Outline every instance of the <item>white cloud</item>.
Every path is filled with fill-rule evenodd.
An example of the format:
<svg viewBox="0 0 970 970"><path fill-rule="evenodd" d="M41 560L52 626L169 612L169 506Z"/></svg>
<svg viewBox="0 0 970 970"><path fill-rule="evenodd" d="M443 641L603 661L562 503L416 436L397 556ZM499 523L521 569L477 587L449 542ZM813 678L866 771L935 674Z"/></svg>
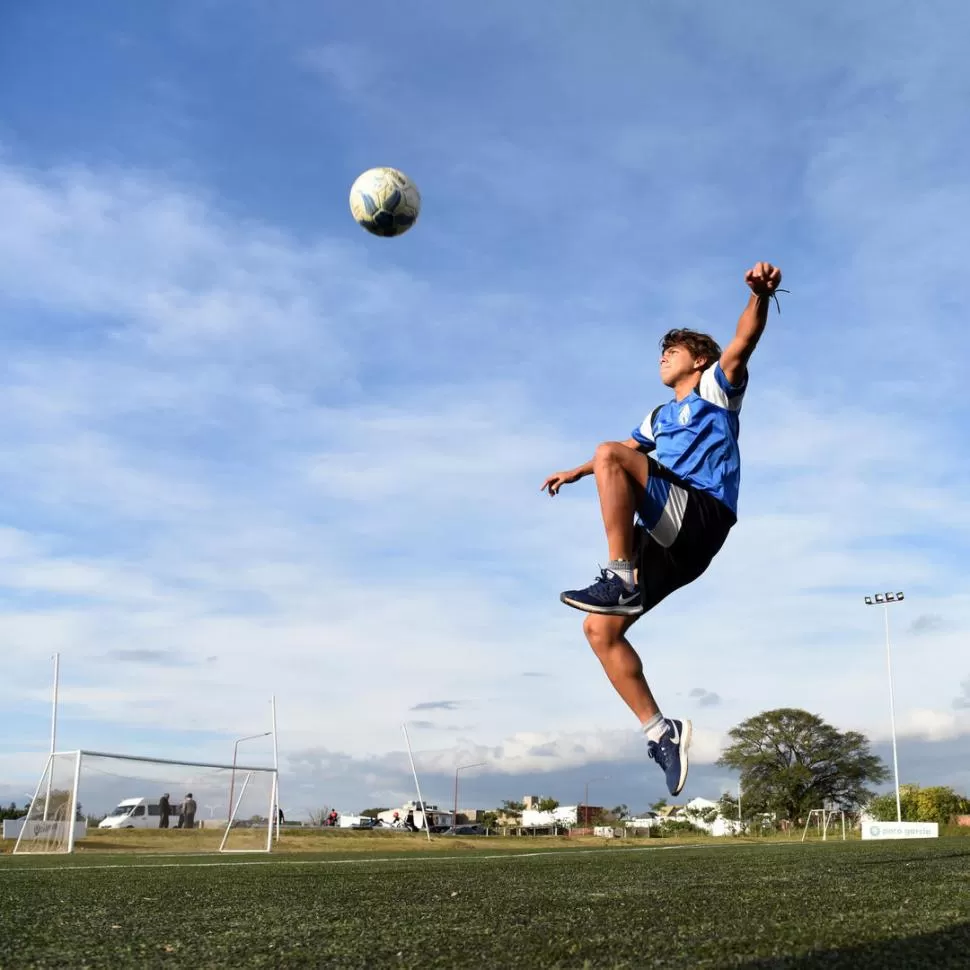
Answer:
<svg viewBox="0 0 970 970"><path fill-rule="evenodd" d="M939 741L957 738L970 732L970 716L952 712L945 712L917 708L908 711L904 720L898 727L899 734L934 741Z"/></svg>
<svg viewBox="0 0 970 970"><path fill-rule="evenodd" d="M319 75L326 81L334 85L341 95L353 101L366 100L376 94L375 89L385 73L388 60L373 57L365 44L331 42L310 48L300 55L299 60L303 67Z"/></svg>
<svg viewBox="0 0 970 970"><path fill-rule="evenodd" d="M25 499L46 512L91 509L100 527L113 518L122 528L116 548L77 535L61 521L42 545L36 532L8 531L7 584L43 596L70 594L74 601L6 613L7 629L31 640L34 659L53 649L102 658L129 649L219 660L212 669L190 666L153 671L151 693L126 664L97 663L97 684L65 686L65 707L79 718L153 726L171 719L170 705L189 705L188 723L232 733L265 701L268 664L294 744L309 741L324 710L336 722L366 712L347 750L356 756L382 746L407 708L433 695L476 698L478 745L497 751L500 720L581 731L600 717L621 726L626 720L578 633L580 616L555 608L555 588L582 577L602 551L591 486L551 502L536 491L542 474L592 445L568 442L561 420L537 416L536 391L518 381L409 391L395 402L318 405L305 388L273 383L281 372L266 363L265 324L290 326L289 310L326 325L328 296L307 273L319 252L353 272L353 257L321 242L306 250L263 227L238 228L182 192L128 179L115 188L93 171L44 183L8 167L2 184L35 255L18 273L55 309L80 304L107 319L174 335L193 351L173 368L171 341L126 341L104 361L37 351L12 359L6 393L31 430L9 468ZM867 646L864 618L837 606L813 617L798 603L803 589L850 586L865 575L867 554L852 552L851 542L872 534L877 515L920 504L918 481L875 492L851 484L892 459L897 435L863 411L864 447L813 397L792 397L768 374L747 407L751 510L701 588L678 595L634 632L662 696L688 695L693 676L654 658L653 643L677 643L704 656L704 643L719 643L744 666L715 658L716 692L738 700L715 722L720 730L756 699L763 707L791 689L764 657L774 640L808 642L834 629ZM521 708L529 691L509 688L505 668L556 668L568 701L540 695ZM900 582L926 583L938 577L927 557L891 552L881 556ZM546 733L541 758L501 741L504 763L548 766L566 756ZM780 669L799 670L799 696L812 707L811 654L795 645ZM226 308L252 299L264 310L214 329L206 321L218 298ZM97 287L44 269L82 252ZM180 292L178 300L142 314L141 291ZM315 363L325 349L297 326L290 335ZM541 603L519 592L520 578L538 573L545 591ZM708 613L692 619L686 643L682 626L693 597L707 599ZM146 209L163 217L163 240L148 243ZM228 363L207 347L231 334L236 348ZM123 251L133 255L121 280L112 259ZM162 432L162 450L142 440L143 428ZM845 658L845 672L868 670L862 661ZM24 219L22 197L44 214ZM358 358L337 348L349 375ZM196 307L202 327L177 308ZM182 255L161 261L152 246ZM784 475L784 494L771 487L776 475ZM895 534L888 514L881 534ZM829 464L843 471L833 483Z"/></svg>

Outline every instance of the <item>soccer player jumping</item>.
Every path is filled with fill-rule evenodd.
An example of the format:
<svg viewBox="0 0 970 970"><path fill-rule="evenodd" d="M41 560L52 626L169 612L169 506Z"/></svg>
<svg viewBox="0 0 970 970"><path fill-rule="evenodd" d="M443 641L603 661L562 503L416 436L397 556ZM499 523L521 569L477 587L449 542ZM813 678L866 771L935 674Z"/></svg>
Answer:
<svg viewBox="0 0 970 970"><path fill-rule="evenodd" d="M592 586L561 593L561 602L588 613L583 631L617 692L639 719L647 739L649 756L664 770L670 795L679 795L687 779L692 723L663 717L643 674L642 661L625 635L638 618L677 589L699 578L719 551L736 519L740 477L739 414L747 384L747 364L765 328L770 301L781 281L781 270L769 263L759 261L743 278L752 292L733 338L723 352L710 335L677 328L663 336L659 366L661 380L675 396L652 411L626 441L600 443L593 458L576 468L550 475L541 487L554 497L562 486L594 474L607 538L609 561Z"/></svg>

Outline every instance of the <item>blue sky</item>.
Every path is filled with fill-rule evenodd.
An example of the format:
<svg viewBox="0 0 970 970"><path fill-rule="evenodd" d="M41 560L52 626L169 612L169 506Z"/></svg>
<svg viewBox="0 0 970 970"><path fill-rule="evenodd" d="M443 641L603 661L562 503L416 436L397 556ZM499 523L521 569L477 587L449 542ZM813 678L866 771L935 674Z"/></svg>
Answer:
<svg viewBox="0 0 970 970"><path fill-rule="evenodd" d="M327 802L348 810L409 797L399 724L408 719L428 798L447 800L455 765L484 759L468 798L489 803L535 791L573 802L583 779L608 775L599 800L644 805L664 792L630 716L612 693L558 591L592 579L605 551L593 484L585 480L551 502L537 491L547 473L582 462L600 440L623 438L666 395L656 376L657 339L669 326L697 326L726 341L744 302L743 271L760 258L781 264L789 290L757 353L742 419L743 479L739 523L710 571L634 628L663 711L695 720L697 769L687 794L714 796L732 779L712 765L731 725L768 707L803 706L884 746L889 732L881 617L861 597L878 589L907 591L892 617L903 780L970 785L959 751L970 739L968 436L963 407L968 340L966 109L970 74L961 46L970 14L954 1L923 11L901 3L816 4L749 17L716 3L575 5L551 18L536 4L370 3L366 18L303 2L101 3L93 9L49 0L5 12L0 37L0 395L6 420L0 427L0 627L6 654L0 693L0 797L36 779L47 743L50 655L62 652L61 746L227 760L235 738L266 729L270 693L279 699L284 806ZM371 239L350 220L346 192L362 169L395 164L417 181L425 203L417 228L398 240Z"/></svg>

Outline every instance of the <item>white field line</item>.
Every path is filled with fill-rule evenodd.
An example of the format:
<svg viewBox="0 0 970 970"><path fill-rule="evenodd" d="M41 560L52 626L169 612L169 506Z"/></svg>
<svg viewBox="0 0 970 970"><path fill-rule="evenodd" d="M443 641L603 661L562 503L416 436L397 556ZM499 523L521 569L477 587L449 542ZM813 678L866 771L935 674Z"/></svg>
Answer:
<svg viewBox="0 0 970 970"><path fill-rule="evenodd" d="M201 857L178 855L186 861L178 862L121 863L66 865L42 865L0 866L0 876L25 872L34 873L51 871L64 872L118 869L130 870L137 869L196 868L256 866L329 866L381 864L391 863L506 860L599 854L629 854L694 849L727 848L727 845L709 845L677 844L664 846L549 850L526 852L509 851L498 853L470 855L407 855L340 859L292 860L278 858L248 861L189 862L188 859Z"/></svg>

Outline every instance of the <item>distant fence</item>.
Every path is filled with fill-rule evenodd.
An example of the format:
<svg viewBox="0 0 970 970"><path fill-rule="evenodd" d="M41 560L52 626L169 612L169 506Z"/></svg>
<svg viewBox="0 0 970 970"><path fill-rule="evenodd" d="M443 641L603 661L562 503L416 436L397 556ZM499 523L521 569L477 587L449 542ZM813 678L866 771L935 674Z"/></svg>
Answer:
<svg viewBox="0 0 970 970"><path fill-rule="evenodd" d="M569 837L584 836L593 836L607 838L622 838L628 834L625 828L621 827L605 826L595 826L591 827L573 827L568 830Z"/></svg>

